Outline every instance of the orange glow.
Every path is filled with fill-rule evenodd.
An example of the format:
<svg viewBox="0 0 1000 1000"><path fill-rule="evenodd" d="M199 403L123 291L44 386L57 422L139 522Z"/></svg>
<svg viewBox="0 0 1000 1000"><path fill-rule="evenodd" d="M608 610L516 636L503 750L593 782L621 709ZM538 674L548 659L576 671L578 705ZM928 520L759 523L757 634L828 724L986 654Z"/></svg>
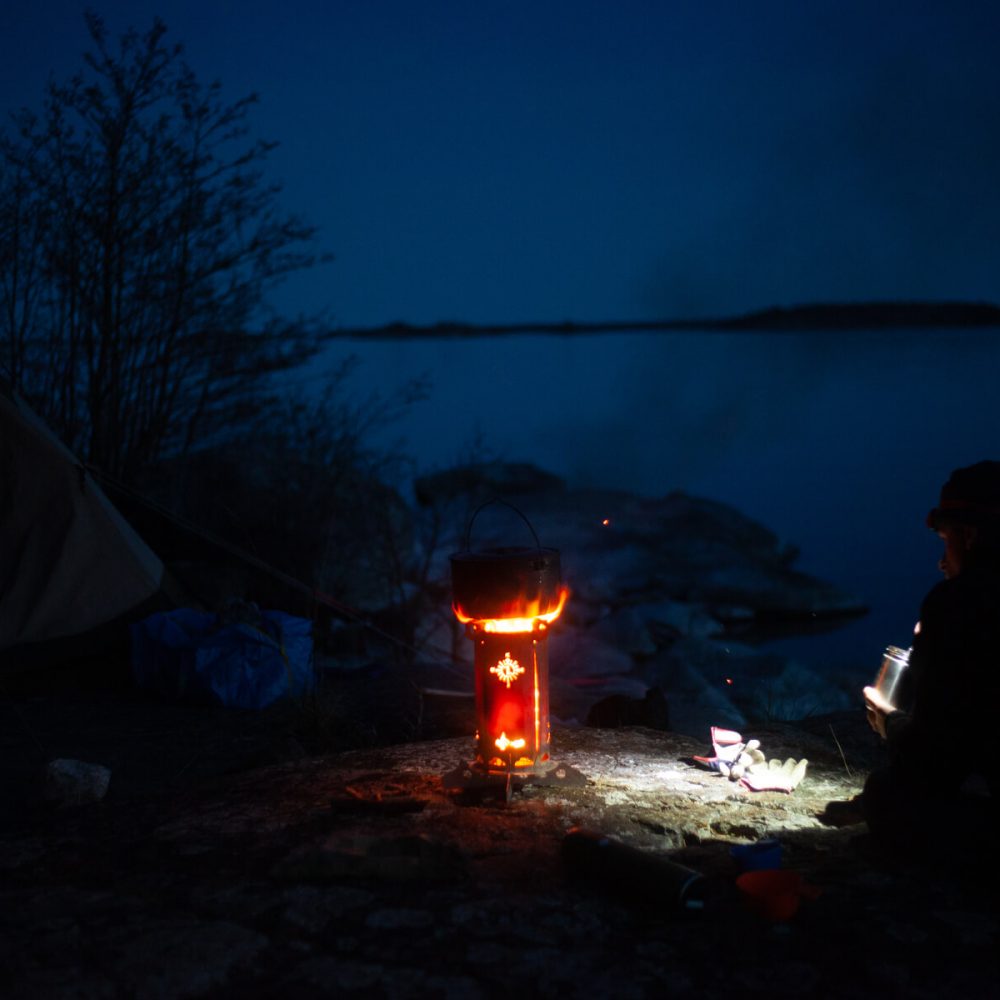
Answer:
<svg viewBox="0 0 1000 1000"><path fill-rule="evenodd" d="M505 732L502 732L500 736L495 740L495 744L501 752L506 752L508 748L517 749L521 749L526 745L526 741L522 738L517 738L513 740L508 739Z"/></svg>
<svg viewBox="0 0 1000 1000"><path fill-rule="evenodd" d="M609 526L610 524L610 519L605 517L602 521L602 525L605 526Z"/></svg>
<svg viewBox="0 0 1000 1000"><path fill-rule="evenodd" d="M537 640L533 644L533 676L534 682L533 686L534 704L534 729L535 741L534 745L536 749L540 746L539 738L540 734L540 695L538 671Z"/></svg>
<svg viewBox="0 0 1000 1000"><path fill-rule="evenodd" d="M525 671L518 661L511 658L509 651L506 651L503 659L490 668L490 673L495 674L498 680L510 688L512 682L518 678Z"/></svg>
<svg viewBox="0 0 1000 1000"><path fill-rule="evenodd" d="M476 621L483 631L493 633L513 634L533 631L536 624L548 624L558 618L564 607L569 594L568 588L562 587L559 593L556 606L542 612L540 599L516 602L513 606L503 609L503 613L496 618L480 620L473 619L458 606L453 604L453 611L460 622L465 623Z"/></svg>

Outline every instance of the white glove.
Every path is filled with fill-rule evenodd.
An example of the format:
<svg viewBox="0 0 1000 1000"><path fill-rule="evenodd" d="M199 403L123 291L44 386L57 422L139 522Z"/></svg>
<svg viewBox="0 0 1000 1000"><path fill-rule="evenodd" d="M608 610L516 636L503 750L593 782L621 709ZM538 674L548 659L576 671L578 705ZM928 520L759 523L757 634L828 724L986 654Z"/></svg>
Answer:
<svg viewBox="0 0 1000 1000"><path fill-rule="evenodd" d="M765 764L767 758L759 748L760 744L759 740L751 739L746 744L741 744L737 753L731 758L727 760L720 757L718 761L718 770L730 780L735 781L743 777L751 768Z"/></svg>
<svg viewBox="0 0 1000 1000"><path fill-rule="evenodd" d="M765 755L759 750L759 740L754 739L744 742L741 733L712 725L711 736L714 753L713 757L693 756L695 761L735 781L741 778L750 766L766 763Z"/></svg>
<svg viewBox="0 0 1000 1000"><path fill-rule="evenodd" d="M804 778L808 763L806 758L797 760L789 758L783 762L777 759L773 759L766 763L758 762L747 768L740 779L746 787L756 791L773 790L792 792Z"/></svg>

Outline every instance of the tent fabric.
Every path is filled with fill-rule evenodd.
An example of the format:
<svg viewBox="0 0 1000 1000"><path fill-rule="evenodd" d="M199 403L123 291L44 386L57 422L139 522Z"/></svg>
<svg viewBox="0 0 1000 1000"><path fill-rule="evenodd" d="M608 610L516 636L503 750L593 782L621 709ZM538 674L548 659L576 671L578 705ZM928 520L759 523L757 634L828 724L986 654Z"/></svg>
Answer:
<svg viewBox="0 0 1000 1000"><path fill-rule="evenodd" d="M0 383L0 650L20 644L75 635L104 624L135 607L161 589L163 564L122 517L81 464L16 393Z"/></svg>

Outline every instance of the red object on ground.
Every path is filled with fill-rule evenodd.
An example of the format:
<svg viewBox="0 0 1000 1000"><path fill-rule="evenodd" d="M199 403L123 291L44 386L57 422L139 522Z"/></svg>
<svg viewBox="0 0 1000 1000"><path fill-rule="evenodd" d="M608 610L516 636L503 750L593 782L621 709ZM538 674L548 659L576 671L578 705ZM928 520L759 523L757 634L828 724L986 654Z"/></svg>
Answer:
<svg viewBox="0 0 1000 1000"><path fill-rule="evenodd" d="M748 871L737 877L736 882L745 903L752 912L765 919L774 922L782 922L791 919L798 910L802 898L814 899L818 897L821 890L804 882L798 872L780 869Z"/></svg>

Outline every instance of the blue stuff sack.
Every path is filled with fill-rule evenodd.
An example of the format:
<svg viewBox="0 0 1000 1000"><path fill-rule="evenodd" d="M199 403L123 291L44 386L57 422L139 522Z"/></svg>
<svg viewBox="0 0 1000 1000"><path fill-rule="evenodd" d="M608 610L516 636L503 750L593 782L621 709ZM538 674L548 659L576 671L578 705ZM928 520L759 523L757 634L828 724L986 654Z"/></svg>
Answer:
<svg viewBox="0 0 1000 1000"><path fill-rule="evenodd" d="M264 708L286 695L303 693L313 688L313 648L310 621L277 611L258 611L255 607L252 614L233 621L211 614L185 609L152 615L131 626L131 668L138 687L164 697L250 709Z"/></svg>

